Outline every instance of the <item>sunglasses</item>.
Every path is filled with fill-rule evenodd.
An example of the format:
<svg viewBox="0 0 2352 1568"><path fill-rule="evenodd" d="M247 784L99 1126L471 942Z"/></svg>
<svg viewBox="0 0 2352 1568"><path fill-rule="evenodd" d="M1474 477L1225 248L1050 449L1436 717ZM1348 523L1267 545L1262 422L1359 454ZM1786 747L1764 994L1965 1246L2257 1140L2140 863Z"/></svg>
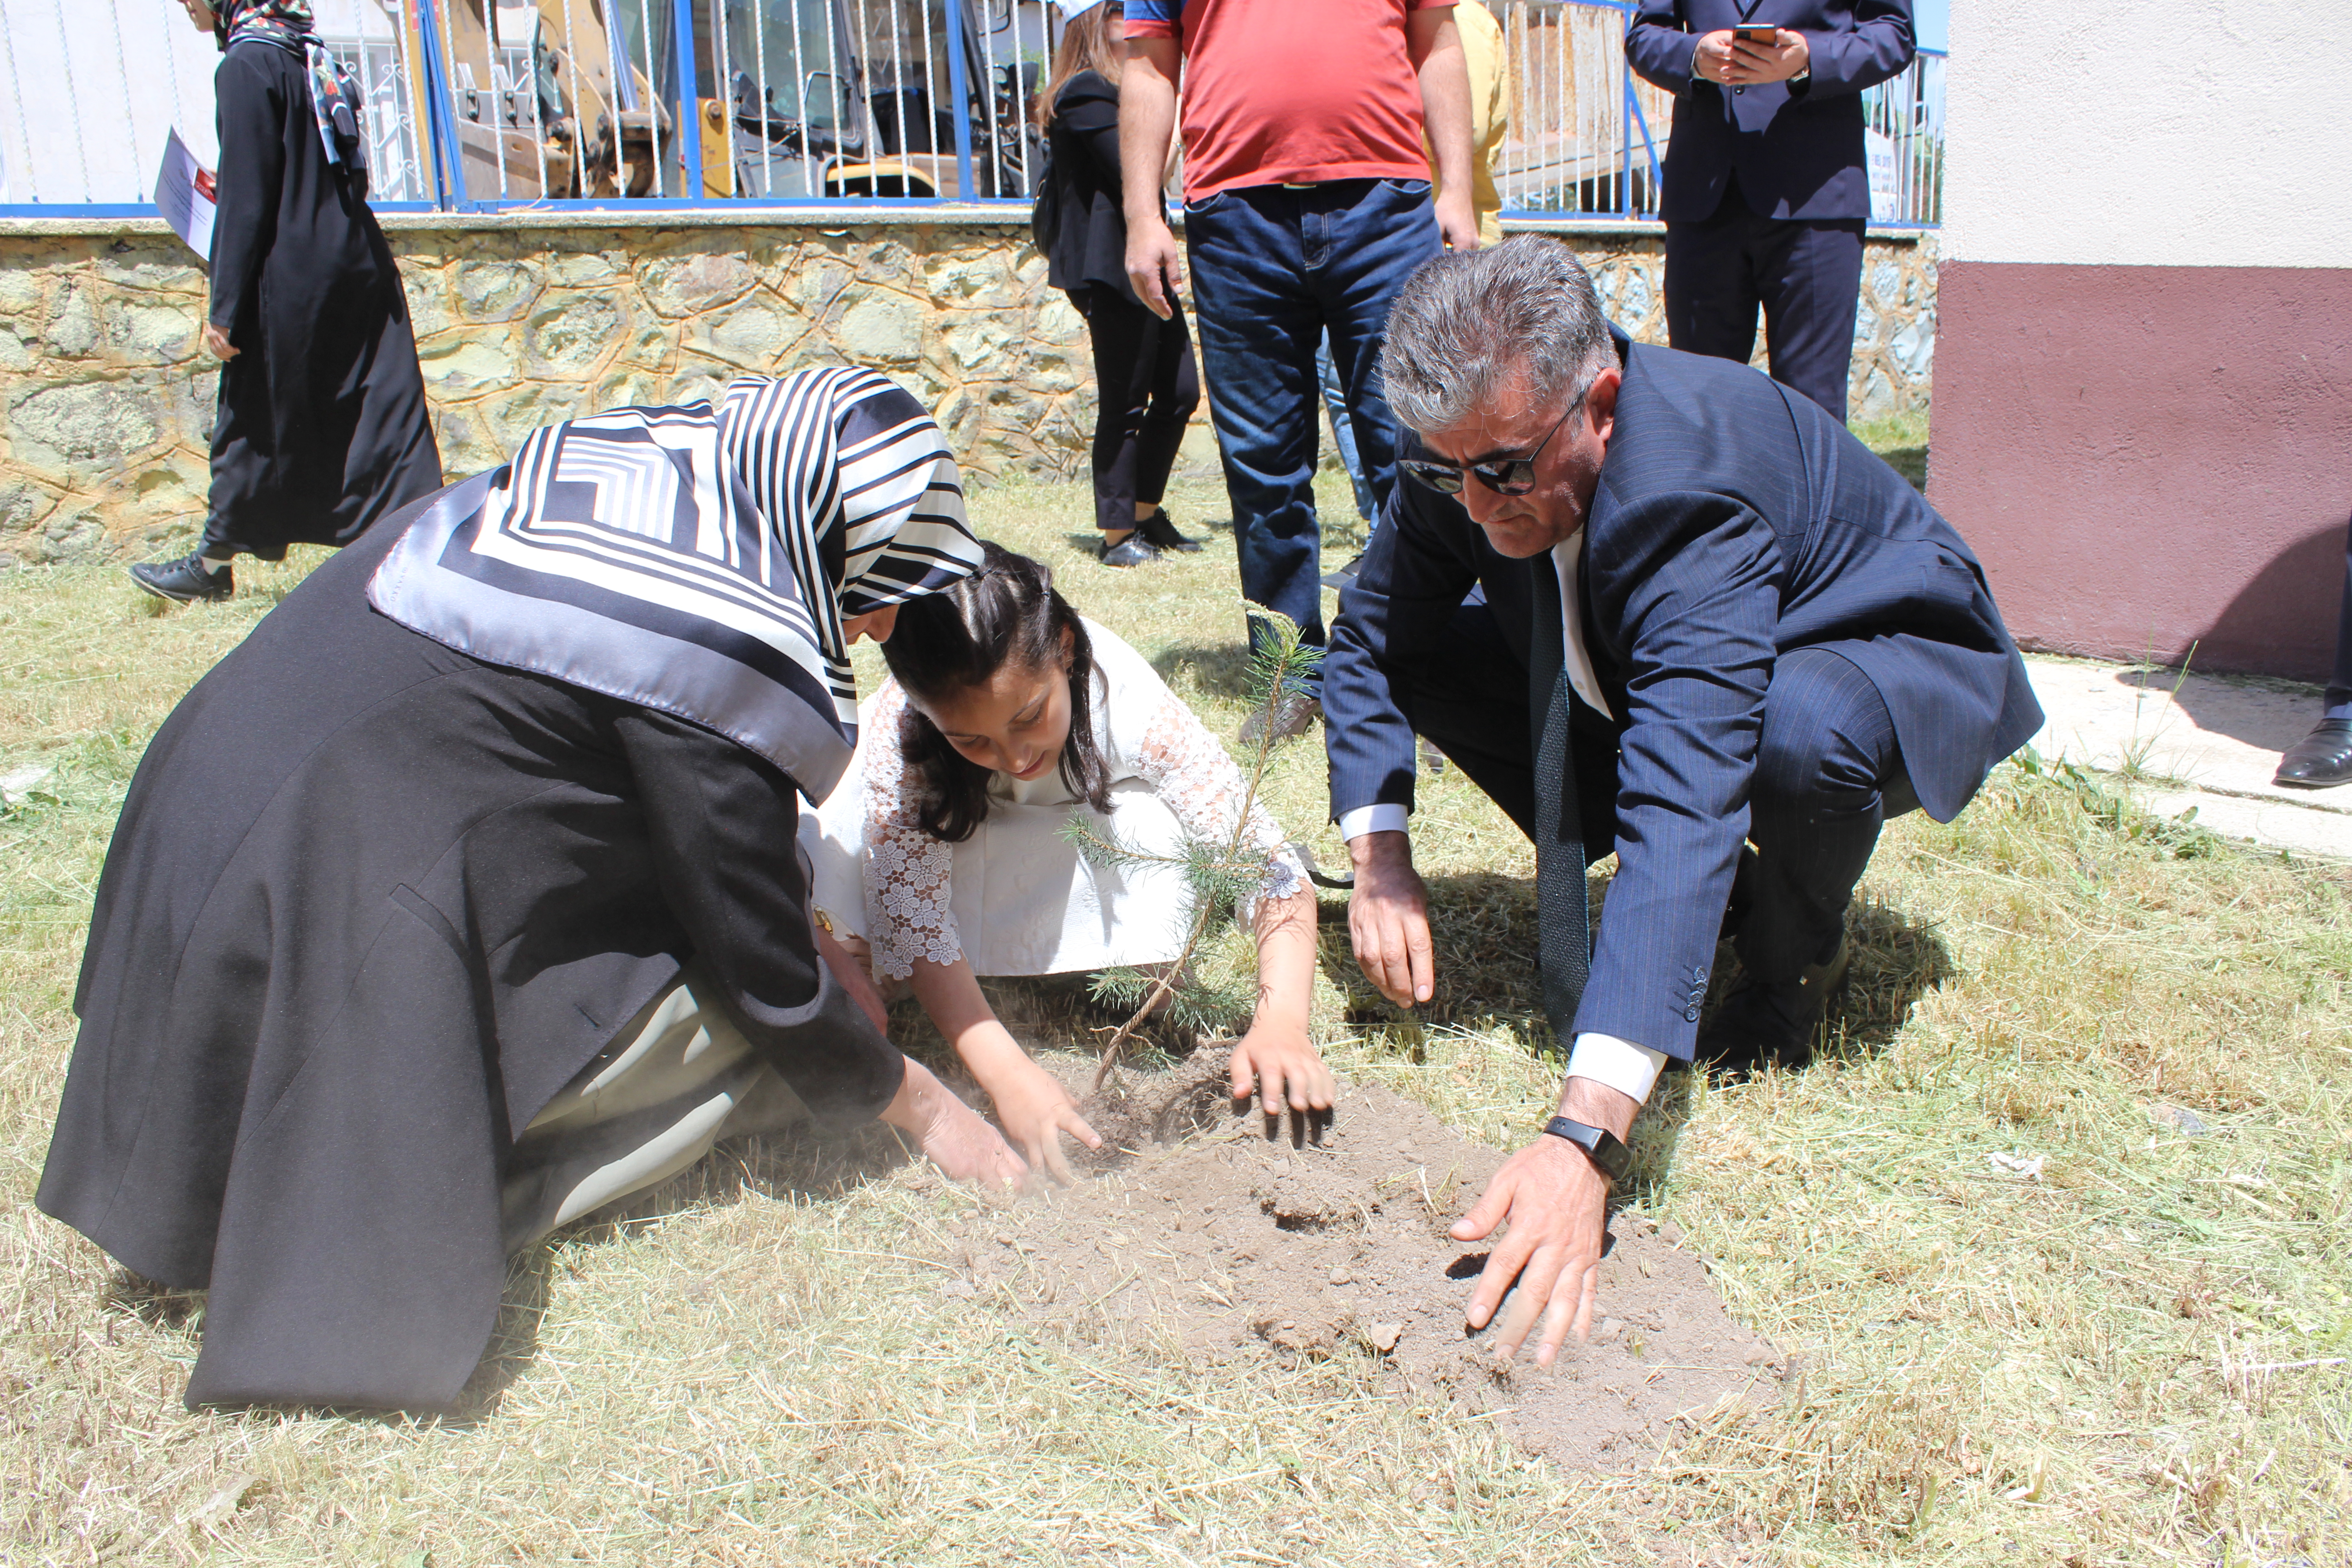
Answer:
<svg viewBox="0 0 2352 1568"><path fill-rule="evenodd" d="M1535 463L1550 440L1583 404L1589 386L1579 393L1565 413L1531 452L1523 458L1487 461L1464 466L1429 459L1400 459L1398 467L1433 490L1448 495L1457 495L1463 490L1465 471L1493 493L1514 497L1527 494L1533 489Z"/></svg>

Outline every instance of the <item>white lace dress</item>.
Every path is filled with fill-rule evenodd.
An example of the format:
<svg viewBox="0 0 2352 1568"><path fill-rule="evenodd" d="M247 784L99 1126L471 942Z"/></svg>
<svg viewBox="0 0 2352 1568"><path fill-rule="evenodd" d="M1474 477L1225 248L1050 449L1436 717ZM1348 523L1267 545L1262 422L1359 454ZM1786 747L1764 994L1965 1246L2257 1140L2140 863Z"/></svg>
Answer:
<svg viewBox="0 0 2352 1568"><path fill-rule="evenodd" d="M1073 812L1085 810L1116 842L1152 853L1180 853L1188 835L1221 843L1231 831L1246 788L1244 778L1216 740L1141 657L1108 629L1087 620L1097 668L1092 720L1111 778L1108 818L1076 801L1055 767L1031 782L993 774L988 817L962 844L942 843L917 826L913 782L898 743L905 694L889 681L863 707L856 759L824 807L802 817L801 837L812 861L814 900L836 928L869 942L877 979L908 977L918 957L946 965L965 957L979 975L1040 975L1169 962L1181 952L1191 908L1180 869L1170 866L1111 868L1089 863L1062 834ZM1252 805L1246 839L1269 856L1262 896L1287 898L1307 885L1304 870L1263 805Z"/></svg>

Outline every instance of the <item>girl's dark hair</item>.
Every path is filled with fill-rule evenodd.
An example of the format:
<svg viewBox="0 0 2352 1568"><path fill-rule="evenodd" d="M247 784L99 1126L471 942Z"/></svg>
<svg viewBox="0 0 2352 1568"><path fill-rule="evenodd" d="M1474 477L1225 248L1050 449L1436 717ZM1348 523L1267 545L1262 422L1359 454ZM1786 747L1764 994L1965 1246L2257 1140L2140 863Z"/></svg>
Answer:
<svg viewBox="0 0 2352 1568"><path fill-rule="evenodd" d="M1087 629L1067 602L1051 586L1051 571L1039 562L984 541L982 569L946 591L905 602L882 651L888 668L909 696L928 703L950 699L986 682L1005 666L1039 670L1061 668L1066 637L1072 724L1059 761L1060 774L1073 794L1097 812L1108 812L1108 771L1094 732L1091 689L1095 667ZM991 771L970 761L910 701L901 719L898 742L918 780L918 823L929 835L950 843L966 840L987 815Z"/></svg>

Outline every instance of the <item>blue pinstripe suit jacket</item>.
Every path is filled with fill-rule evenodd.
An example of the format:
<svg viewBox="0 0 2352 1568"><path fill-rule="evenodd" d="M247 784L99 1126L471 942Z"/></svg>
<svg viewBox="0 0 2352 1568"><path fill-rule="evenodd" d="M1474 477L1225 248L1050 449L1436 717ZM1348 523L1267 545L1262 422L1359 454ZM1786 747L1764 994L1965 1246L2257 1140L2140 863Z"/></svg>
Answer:
<svg viewBox="0 0 2352 1568"><path fill-rule="evenodd" d="M1612 437L1586 530L1584 634L1618 723L1577 704L1577 744L1617 744L1618 868L1575 1029L1612 1034L1687 1059L1696 1031L1685 1016L1690 974L1709 965L1742 840L1764 699L1778 654L1799 647L1830 647L1864 670L1886 701L1915 792L1938 821L1956 816L1991 768L2037 730L2042 715L1971 550L1910 485L1810 400L1739 364L1623 341L1625 369ZM1432 656L1466 595L1478 585L1535 692L1552 689L1559 640L1534 636L1536 613L1557 614L1549 556L1517 561L1497 554L1458 502L1401 477L1332 629L1323 681L1333 815L1385 801L1412 805L1414 762L1408 671Z"/></svg>

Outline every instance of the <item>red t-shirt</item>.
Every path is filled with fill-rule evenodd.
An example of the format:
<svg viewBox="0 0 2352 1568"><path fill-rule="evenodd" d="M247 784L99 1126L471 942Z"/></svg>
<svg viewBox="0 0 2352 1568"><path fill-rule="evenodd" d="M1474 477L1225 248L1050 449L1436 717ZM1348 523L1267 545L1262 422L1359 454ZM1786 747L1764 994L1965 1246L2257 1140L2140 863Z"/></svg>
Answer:
<svg viewBox="0 0 2352 1568"><path fill-rule="evenodd" d="M1183 55L1184 198L1191 203L1232 187L1360 178L1428 179L1420 86L1407 50L1406 18L1410 11L1452 7L1455 0L1126 0L1126 34L1129 38L1175 38Z"/></svg>

